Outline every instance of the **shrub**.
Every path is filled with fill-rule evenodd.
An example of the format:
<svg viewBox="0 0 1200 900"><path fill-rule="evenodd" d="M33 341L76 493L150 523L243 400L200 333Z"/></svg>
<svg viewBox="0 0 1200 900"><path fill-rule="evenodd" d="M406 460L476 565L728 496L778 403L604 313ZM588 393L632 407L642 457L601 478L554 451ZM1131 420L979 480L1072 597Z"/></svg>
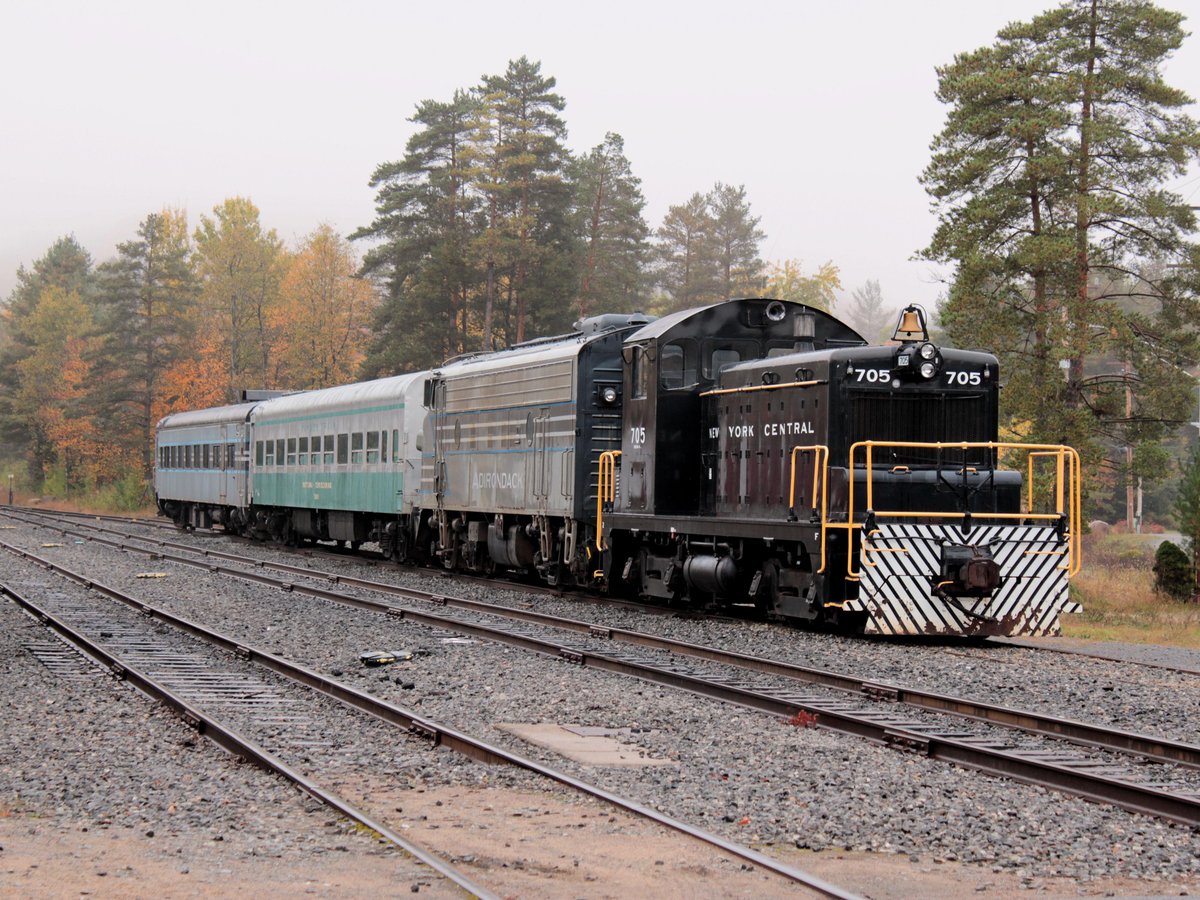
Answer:
<svg viewBox="0 0 1200 900"><path fill-rule="evenodd" d="M1163 541L1156 550L1153 569L1155 576L1155 590L1180 601L1187 601L1193 598L1196 586L1191 563L1186 553L1177 545L1169 541Z"/></svg>

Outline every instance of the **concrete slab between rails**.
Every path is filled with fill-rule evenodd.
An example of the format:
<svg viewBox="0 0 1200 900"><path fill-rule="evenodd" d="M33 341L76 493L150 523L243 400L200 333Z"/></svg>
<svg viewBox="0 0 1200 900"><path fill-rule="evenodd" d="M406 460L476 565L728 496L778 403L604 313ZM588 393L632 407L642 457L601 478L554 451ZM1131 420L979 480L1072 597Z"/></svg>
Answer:
<svg viewBox="0 0 1200 900"><path fill-rule="evenodd" d="M649 756L644 749L618 740L617 736L628 735L628 730L548 723L497 723L496 727L530 743L540 746L587 766L600 767L637 767L678 765L675 761Z"/></svg>

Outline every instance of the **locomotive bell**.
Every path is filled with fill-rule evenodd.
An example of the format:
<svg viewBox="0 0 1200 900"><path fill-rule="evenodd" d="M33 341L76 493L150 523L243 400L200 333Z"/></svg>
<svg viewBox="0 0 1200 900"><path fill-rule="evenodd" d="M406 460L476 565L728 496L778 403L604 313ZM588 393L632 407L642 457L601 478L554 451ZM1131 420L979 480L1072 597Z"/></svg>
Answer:
<svg viewBox="0 0 1200 900"><path fill-rule="evenodd" d="M924 314L920 307L913 305L909 305L902 312L898 323L891 340L906 343L920 341L928 341L928 334Z"/></svg>

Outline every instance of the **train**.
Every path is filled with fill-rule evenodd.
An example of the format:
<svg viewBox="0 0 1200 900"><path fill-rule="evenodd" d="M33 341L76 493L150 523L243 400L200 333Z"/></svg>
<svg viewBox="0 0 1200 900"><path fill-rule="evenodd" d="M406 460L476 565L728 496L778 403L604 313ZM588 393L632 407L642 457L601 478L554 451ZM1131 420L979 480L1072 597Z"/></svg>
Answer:
<svg viewBox="0 0 1200 900"><path fill-rule="evenodd" d="M904 308L891 342L873 345L824 309L772 298L740 298L660 316L609 314L582 319L570 334L455 358L434 369L167 416L157 424L154 485L159 512L184 529L215 529L279 543L332 542L355 549L370 542L395 561L489 575L501 573L679 607L738 610L754 616L871 635L1031 636L1060 634L1060 615L1079 611L1068 585L1081 566L1080 460L1070 446L999 441L1000 373L995 355L935 344L920 307Z"/></svg>

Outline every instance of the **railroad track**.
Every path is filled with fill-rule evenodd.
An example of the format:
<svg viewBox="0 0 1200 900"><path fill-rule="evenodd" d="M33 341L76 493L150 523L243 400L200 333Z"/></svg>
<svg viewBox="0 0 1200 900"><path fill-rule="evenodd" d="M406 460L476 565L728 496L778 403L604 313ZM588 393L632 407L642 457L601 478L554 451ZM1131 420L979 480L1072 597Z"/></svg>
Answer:
<svg viewBox="0 0 1200 900"><path fill-rule="evenodd" d="M526 610L520 610L267 561L254 561L254 572L242 568L248 561L223 551L187 549L186 555L164 553L162 542L120 534L121 541L101 536L92 539L123 549L310 596L343 603L560 658L573 663L640 678L859 737L901 750L1050 788L1197 827L1200 820L1200 746L884 683L877 683L826 670L802 667L626 630L603 627ZM423 603L420 609L344 593L347 587ZM585 646L564 647L563 631L584 636ZM983 731L965 730L963 721L983 725ZM151 550L127 544L128 539L151 544ZM614 642L630 649L594 649ZM226 566L213 560L237 561L240 566Z"/></svg>
<svg viewBox="0 0 1200 900"><path fill-rule="evenodd" d="M635 610L643 614L720 621L730 621L759 618L758 614L750 611L744 616L621 600L587 591L571 590L524 582L449 572L430 568L428 572L483 587L491 586L508 591L576 600L588 605ZM1014 647L1055 654L1080 657L1189 675L1200 675L1200 667L1179 665L1142 658L1132 659L1107 652L1102 647L1082 648L1046 640L992 637L979 639L966 638L956 641L967 646ZM369 551L352 552L318 545L308 545L293 548L280 544L266 545L237 535L211 532L226 539L245 542L255 546L269 546L283 553L295 554L307 558L343 561L354 560L370 565L397 566L381 554ZM8 507L9 510L31 513L40 517L60 517L89 522L104 521L177 533L179 529L174 524L161 519L94 514L27 507ZM167 540L162 546L195 551L192 546ZM112 535L132 536L125 532L109 530ZM944 652L967 654L950 648Z"/></svg>
<svg viewBox="0 0 1200 900"><path fill-rule="evenodd" d="M262 708L260 724L294 734L300 717L270 685L241 671L229 671L194 653L180 653L177 642L161 640L148 625L154 622L164 623L236 658L282 677L296 687L311 690L423 740L428 747L445 747L480 761L515 766L697 840L825 896L852 898L854 894L762 853L663 814L644 805L370 695L261 648L233 639L3 541L1 548L88 589L85 598L32 600L8 585L0 585L1 592L109 670L175 709L186 721L227 749L283 775L309 794L377 832L477 897L491 897L496 895L433 854L395 834L383 821L351 805L283 761L281 754L260 745L225 722L208 708L223 702ZM100 606L112 600L139 614L118 619Z"/></svg>
<svg viewBox="0 0 1200 900"><path fill-rule="evenodd" d="M197 650L180 649L179 641L166 639L143 623L101 607L98 597L65 597L60 591L35 600L8 585L0 585L0 591L62 640L38 642L32 654L60 678L88 678L92 670L78 666L80 653L175 712L189 725L231 753L281 777L327 807L369 829L470 894L480 898L499 897L446 860L400 835L379 819L344 798L285 758L300 743L308 753L320 741L297 739L314 729L315 722L297 707L300 702L263 679ZM268 746L249 733L245 725L232 723L226 713L234 706L252 729L287 734L286 746ZM143 606L142 615L153 615ZM77 652L71 654L64 642Z"/></svg>

